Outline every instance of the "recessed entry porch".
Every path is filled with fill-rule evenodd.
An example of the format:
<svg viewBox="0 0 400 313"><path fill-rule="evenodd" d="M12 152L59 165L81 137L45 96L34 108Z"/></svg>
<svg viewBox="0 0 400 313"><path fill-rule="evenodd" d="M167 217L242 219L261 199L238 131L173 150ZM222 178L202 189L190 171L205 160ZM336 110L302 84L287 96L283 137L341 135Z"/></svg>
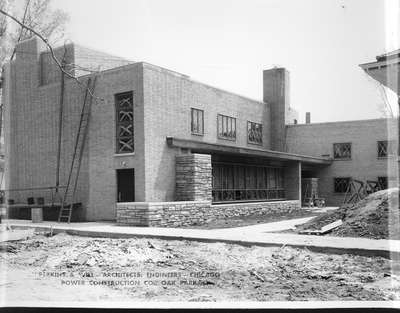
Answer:
<svg viewBox="0 0 400 313"><path fill-rule="evenodd" d="M281 162L276 162L269 160L261 160L257 158L235 156L231 156L220 154L211 154L212 174L212 199L213 203L247 202L258 201L286 200L284 181L285 165Z"/></svg>
<svg viewBox="0 0 400 313"><path fill-rule="evenodd" d="M194 163L193 168L199 171L204 167L204 163L210 162L212 181L205 180L196 184L200 185L212 184L205 191L210 190L211 194L202 196L196 193L180 199L180 187L190 189L191 181L197 177L194 171L192 177L188 177L187 181L181 177L178 165L177 172L177 200L203 200L211 199L214 204L224 203L266 201L301 200L301 187L302 169L311 172L316 173L323 167L330 165L332 161L327 158L320 158L267 150L249 148L245 148L180 139L170 138L166 139L169 146L181 149L181 155L176 158L179 166L179 158L190 159L190 155L208 155L210 159L196 159L192 157ZM203 172L198 178L206 177ZM189 169L187 160L185 170ZM181 187L179 182L186 182Z"/></svg>
<svg viewBox="0 0 400 313"><path fill-rule="evenodd" d="M122 225L143 226L157 226L174 227L206 224L208 220L238 216L247 216L255 214L261 214L266 215L281 212L289 213L301 208L301 177L303 165L316 170L332 163L329 159L309 157L274 151L228 146L174 138L169 137L166 142L170 148L178 150L175 160L175 202L129 202L117 204L117 223Z"/></svg>

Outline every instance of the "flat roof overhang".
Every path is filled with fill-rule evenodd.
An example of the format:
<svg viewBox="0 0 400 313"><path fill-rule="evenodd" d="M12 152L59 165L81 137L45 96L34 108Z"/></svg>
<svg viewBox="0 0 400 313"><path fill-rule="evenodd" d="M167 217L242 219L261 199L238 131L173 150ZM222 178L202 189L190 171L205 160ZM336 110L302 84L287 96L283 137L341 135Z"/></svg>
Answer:
<svg viewBox="0 0 400 313"><path fill-rule="evenodd" d="M399 77L400 69L400 58L397 53L389 57L391 58L384 59L380 59L379 61L361 64L359 65L367 74L380 83L389 88L399 95L400 87L400 81Z"/></svg>
<svg viewBox="0 0 400 313"><path fill-rule="evenodd" d="M240 147L195 141L195 140L182 139L171 137L167 137L167 145L170 147L182 148L194 150L197 152L208 153L217 153L261 157L271 160L284 161L299 161L311 165L327 166L331 164L333 160L329 158L318 157L301 155L283 152Z"/></svg>

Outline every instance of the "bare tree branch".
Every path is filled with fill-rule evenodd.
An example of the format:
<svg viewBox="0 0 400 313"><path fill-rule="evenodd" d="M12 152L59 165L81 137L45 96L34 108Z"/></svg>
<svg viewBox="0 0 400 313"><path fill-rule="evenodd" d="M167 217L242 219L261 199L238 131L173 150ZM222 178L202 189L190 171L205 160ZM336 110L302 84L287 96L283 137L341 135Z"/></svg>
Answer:
<svg viewBox="0 0 400 313"><path fill-rule="evenodd" d="M27 0L26 3L24 14L22 21L22 23L25 23L26 18L29 7L29 5L31 0ZM21 40L24 29L25 28L21 27L18 39L17 40L17 44ZM12 60L16 52L16 45L13 50L12 55L11 54L10 60Z"/></svg>
<svg viewBox="0 0 400 313"><path fill-rule="evenodd" d="M6 16L11 19L25 29L29 31L35 35L45 43L51 54L52 58L62 73L74 80L83 88L88 91L88 92L92 98L99 100L105 100L103 99L98 97L94 95L92 91L88 88L77 78L64 69L64 67L61 63L57 58L51 45L49 44L48 39L41 35L41 34L31 27L26 25L13 16L2 9L0 9L0 13Z"/></svg>

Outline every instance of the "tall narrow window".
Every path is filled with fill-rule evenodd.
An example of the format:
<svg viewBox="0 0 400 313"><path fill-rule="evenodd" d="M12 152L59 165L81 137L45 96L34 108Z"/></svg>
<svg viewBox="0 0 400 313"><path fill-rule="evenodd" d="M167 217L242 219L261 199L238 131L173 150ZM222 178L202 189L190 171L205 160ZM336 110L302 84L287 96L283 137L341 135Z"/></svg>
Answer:
<svg viewBox="0 0 400 313"><path fill-rule="evenodd" d="M252 122L248 121L248 128L247 132L248 138L248 142L251 143L261 145L262 143L262 124Z"/></svg>
<svg viewBox="0 0 400 313"><path fill-rule="evenodd" d="M219 114L218 115L218 122L217 120L218 126L218 138L232 140L236 140L236 120L235 118Z"/></svg>
<svg viewBox="0 0 400 313"><path fill-rule="evenodd" d="M389 153L390 154L388 145L388 141L378 141L378 158L381 158L388 157Z"/></svg>
<svg viewBox="0 0 400 313"><path fill-rule="evenodd" d="M351 143L336 143L333 145L333 149L334 159L351 159Z"/></svg>
<svg viewBox="0 0 400 313"><path fill-rule="evenodd" d="M192 134L199 135L203 135L204 133L204 112L205 111L193 108L191 110L191 130Z"/></svg>
<svg viewBox="0 0 400 313"><path fill-rule="evenodd" d="M122 93L115 95L116 114L116 129L117 149L116 153L130 153L134 152L134 123L133 100L133 93L131 90L130 92Z"/></svg>

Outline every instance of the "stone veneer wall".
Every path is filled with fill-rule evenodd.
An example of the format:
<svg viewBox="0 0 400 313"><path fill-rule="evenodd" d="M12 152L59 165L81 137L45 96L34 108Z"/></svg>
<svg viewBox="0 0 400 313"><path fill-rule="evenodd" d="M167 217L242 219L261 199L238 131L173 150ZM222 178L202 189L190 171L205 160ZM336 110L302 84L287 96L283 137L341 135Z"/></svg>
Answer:
<svg viewBox="0 0 400 313"><path fill-rule="evenodd" d="M212 201L212 174L211 155L203 154L189 154L187 155L180 155L176 156L176 174L175 178L176 184L175 199L178 201Z"/></svg>
<svg viewBox="0 0 400 313"><path fill-rule="evenodd" d="M252 203L242 203L211 205L211 201L187 201L165 202L139 202L117 203L117 222L119 225L142 226L178 227L180 226L201 225L206 223L211 220L220 218L238 216L246 216L255 214L266 215L278 212L290 213L301 208L299 199L289 201L262 202Z"/></svg>
<svg viewBox="0 0 400 313"><path fill-rule="evenodd" d="M243 203L221 204L211 206L213 214L215 212L216 217L233 217L237 216L260 215L267 215L277 213L284 213L288 214L302 208L299 200L290 200L288 201L277 201L263 202Z"/></svg>

